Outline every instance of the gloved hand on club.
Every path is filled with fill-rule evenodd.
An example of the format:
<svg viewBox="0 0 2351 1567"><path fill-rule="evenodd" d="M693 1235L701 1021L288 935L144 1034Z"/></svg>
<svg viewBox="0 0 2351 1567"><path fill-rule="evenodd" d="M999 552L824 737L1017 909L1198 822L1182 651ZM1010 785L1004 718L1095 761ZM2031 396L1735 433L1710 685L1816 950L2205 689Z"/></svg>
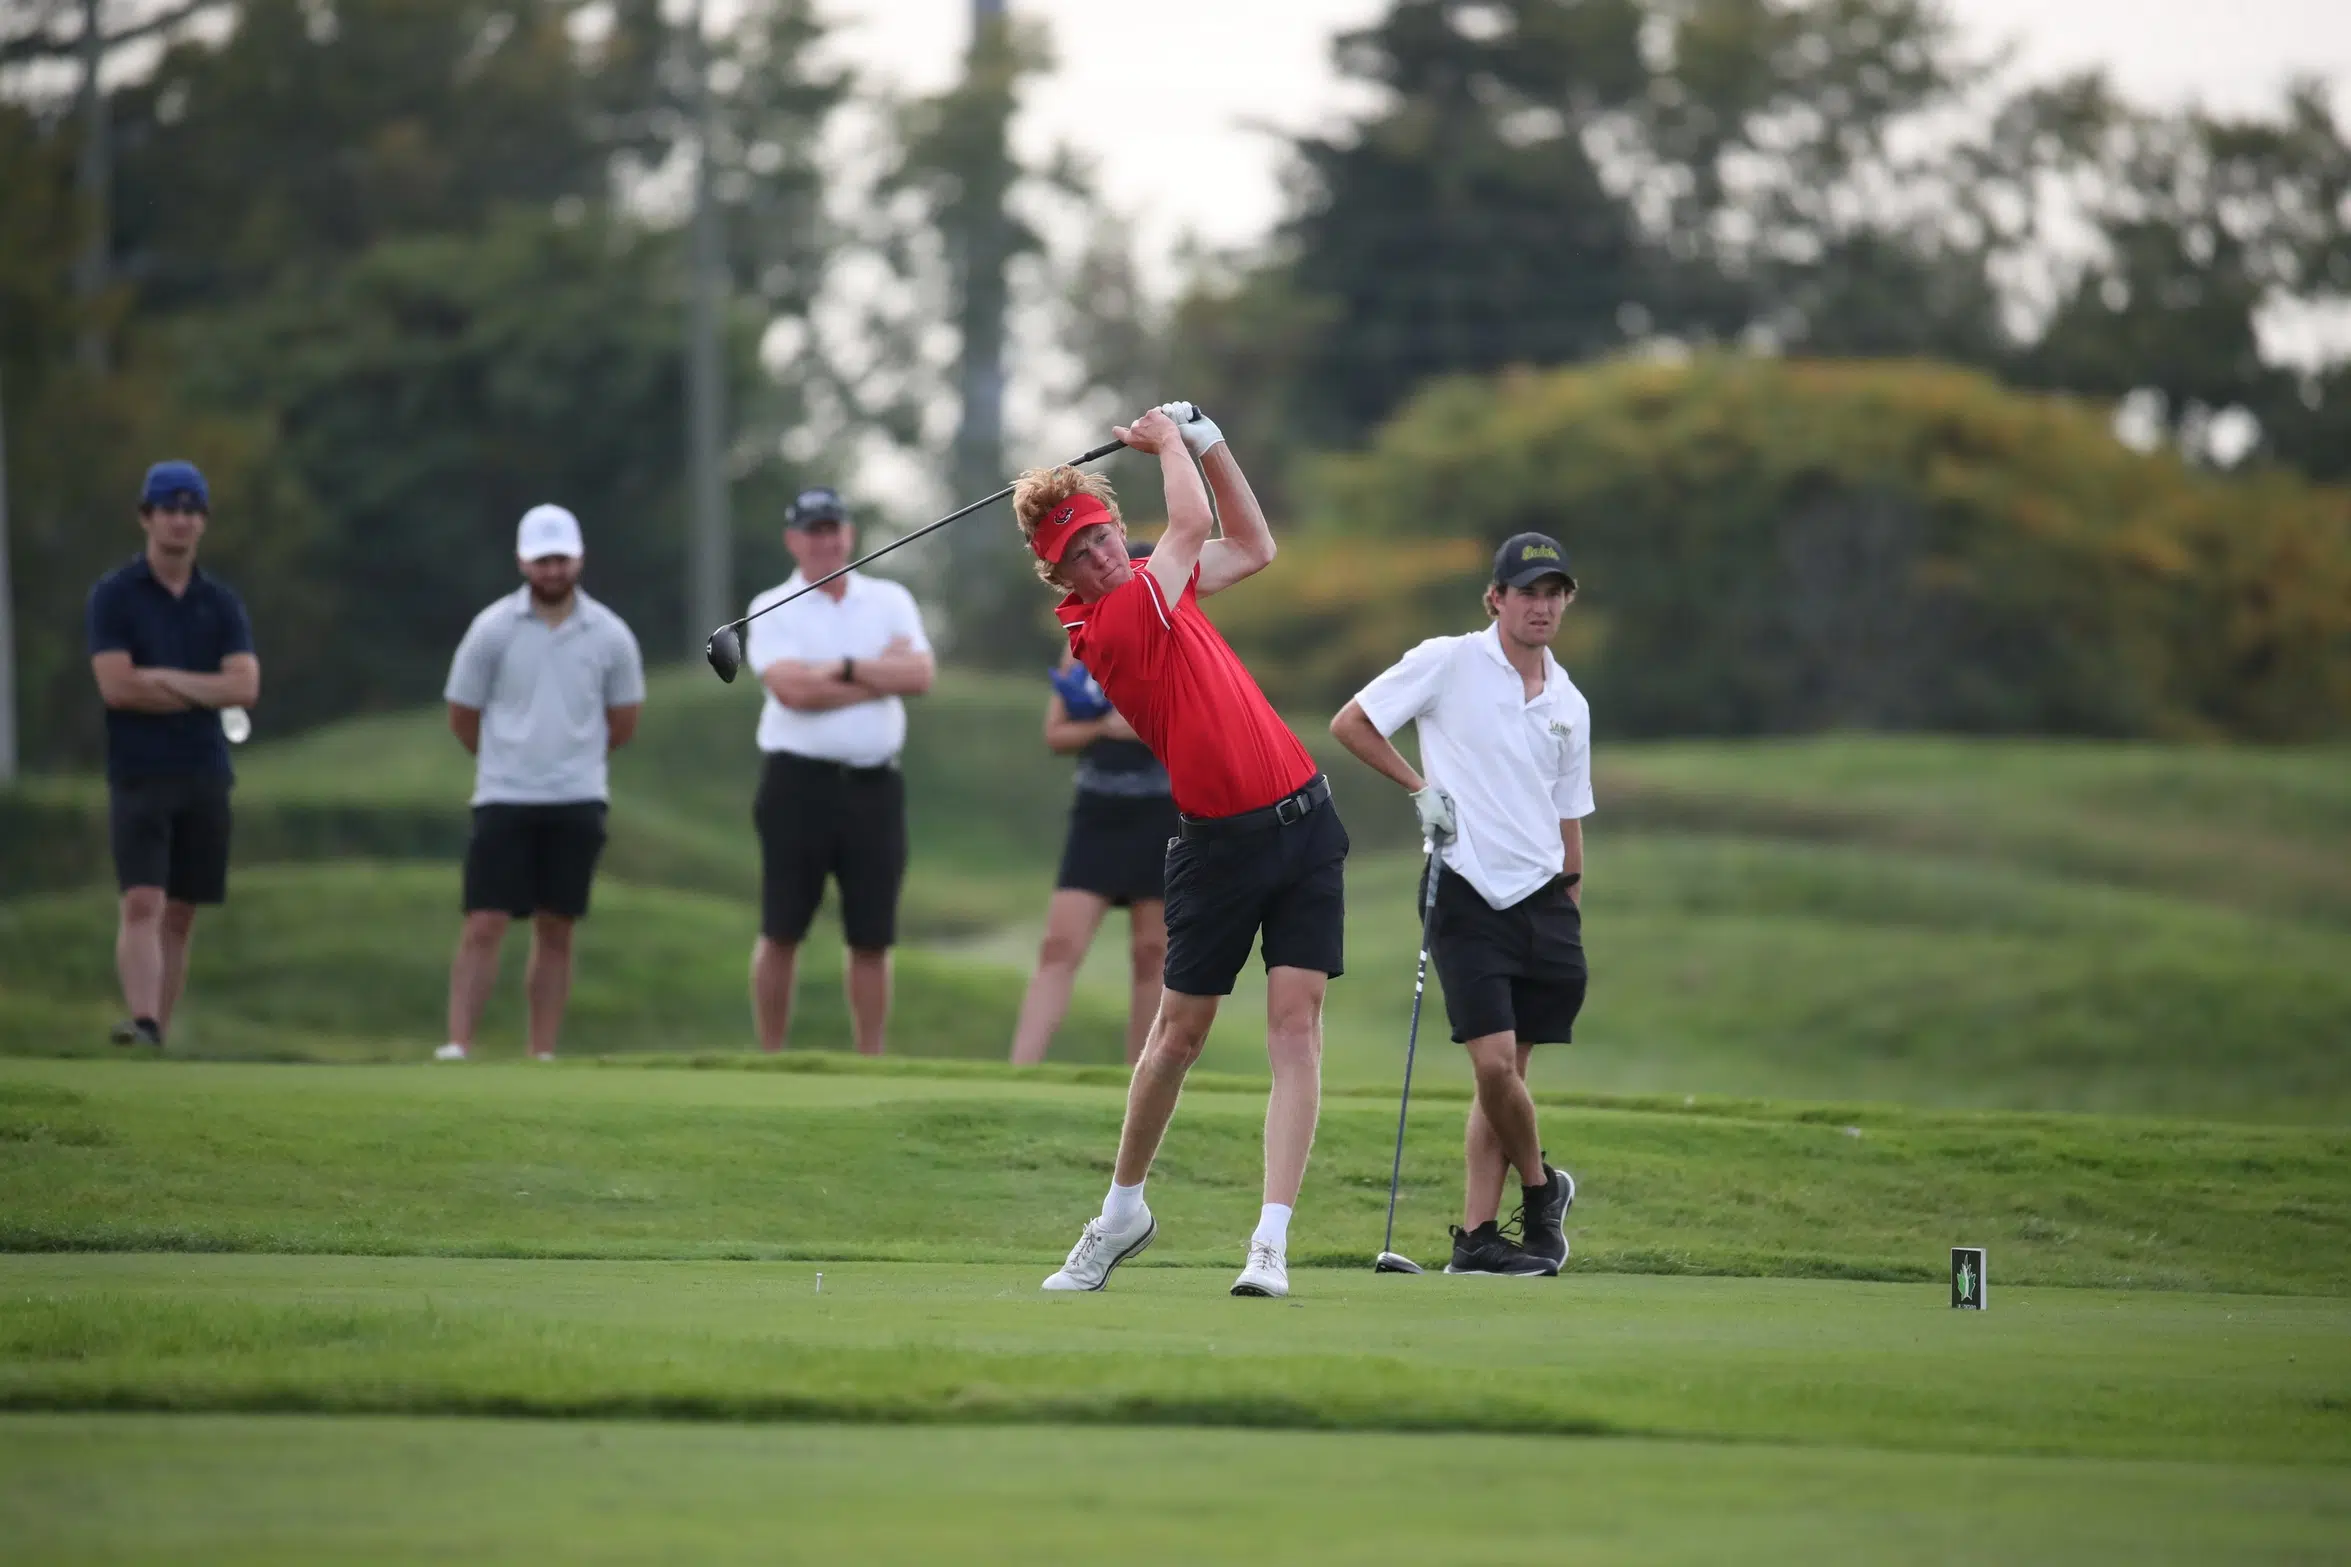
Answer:
<svg viewBox="0 0 2351 1567"><path fill-rule="evenodd" d="M1449 795L1434 785L1428 785L1410 796L1424 840L1436 845L1442 845L1451 841L1457 830L1453 802Z"/></svg>
<svg viewBox="0 0 2351 1567"><path fill-rule="evenodd" d="M1164 413L1177 424L1188 451L1196 460L1205 456L1210 449L1225 440L1219 427L1194 404L1187 401L1171 401L1158 406L1156 411Z"/></svg>

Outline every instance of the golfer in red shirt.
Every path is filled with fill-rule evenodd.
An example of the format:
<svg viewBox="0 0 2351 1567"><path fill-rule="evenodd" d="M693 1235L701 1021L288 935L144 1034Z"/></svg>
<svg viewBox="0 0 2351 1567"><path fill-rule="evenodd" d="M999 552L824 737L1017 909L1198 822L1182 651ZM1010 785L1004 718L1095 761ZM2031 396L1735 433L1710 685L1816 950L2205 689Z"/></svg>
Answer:
<svg viewBox="0 0 2351 1567"><path fill-rule="evenodd" d="M1113 432L1129 446L1160 458L1169 524L1146 562L1132 562L1113 494L1105 480L1070 467L1030 470L1017 482L1014 510L1046 581L1068 592L1057 611L1076 655L1167 770L1181 819L1167 856L1165 993L1132 1079L1111 1191L1046 1290L1100 1290L1117 1264L1145 1249L1157 1231L1142 1192L1151 1164L1220 1005L1260 936L1267 973L1268 1047L1273 1080L1265 1127L1264 1205L1234 1295L1286 1296L1286 1232L1318 1122L1322 1007L1327 980L1343 972L1344 863L1350 842L1330 800L1330 785L1200 608L1200 600L1262 571L1276 552L1265 518L1221 431L1189 404L1169 403Z"/></svg>

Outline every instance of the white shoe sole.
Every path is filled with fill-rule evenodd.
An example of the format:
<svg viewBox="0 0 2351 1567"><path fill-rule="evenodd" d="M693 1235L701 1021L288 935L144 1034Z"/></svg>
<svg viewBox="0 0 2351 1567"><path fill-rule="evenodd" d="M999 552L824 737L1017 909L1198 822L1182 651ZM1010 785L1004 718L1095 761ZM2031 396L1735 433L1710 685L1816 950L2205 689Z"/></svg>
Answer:
<svg viewBox="0 0 2351 1567"><path fill-rule="evenodd" d="M1258 1298L1282 1298L1288 1295L1287 1279L1265 1283L1254 1282L1245 1275L1230 1289L1230 1294L1237 1297Z"/></svg>
<svg viewBox="0 0 2351 1567"><path fill-rule="evenodd" d="M1117 1267L1146 1249L1155 1239L1157 1227L1155 1217L1142 1236L1109 1262L1100 1281L1090 1286L1071 1284L1056 1285L1052 1280L1066 1277L1064 1271L1057 1271L1042 1287L1046 1292L1067 1293L1100 1292L1105 1288Z"/></svg>

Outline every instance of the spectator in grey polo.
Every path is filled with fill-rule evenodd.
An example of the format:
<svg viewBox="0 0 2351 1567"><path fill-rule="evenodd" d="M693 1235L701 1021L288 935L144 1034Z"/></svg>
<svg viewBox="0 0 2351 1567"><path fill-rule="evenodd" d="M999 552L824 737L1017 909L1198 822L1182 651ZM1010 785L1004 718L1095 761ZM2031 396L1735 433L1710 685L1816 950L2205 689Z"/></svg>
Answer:
<svg viewBox="0 0 2351 1567"><path fill-rule="evenodd" d="M526 973L529 1052L534 1059L553 1058L571 983L573 926L587 911L594 868L605 839L608 754L633 738L644 696L643 666L636 639L619 616L578 588L584 550L577 518L560 506L540 505L527 512L519 524L517 552L525 584L478 614L455 653L445 693L452 731L477 759L472 832L464 868L464 924L452 967L446 1042L435 1059L467 1060L483 1008L496 981L500 948L512 919L532 920L532 947Z"/></svg>

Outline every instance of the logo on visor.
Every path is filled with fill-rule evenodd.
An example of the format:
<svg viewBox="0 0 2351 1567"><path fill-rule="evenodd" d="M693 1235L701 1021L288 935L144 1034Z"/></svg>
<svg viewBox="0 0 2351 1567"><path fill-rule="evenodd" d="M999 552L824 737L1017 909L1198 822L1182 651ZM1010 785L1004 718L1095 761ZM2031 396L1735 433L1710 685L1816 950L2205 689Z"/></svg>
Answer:
<svg viewBox="0 0 2351 1567"><path fill-rule="evenodd" d="M1073 517L1077 504L1073 501L1064 505L1050 520L1049 525L1057 527L1066 524Z"/></svg>

